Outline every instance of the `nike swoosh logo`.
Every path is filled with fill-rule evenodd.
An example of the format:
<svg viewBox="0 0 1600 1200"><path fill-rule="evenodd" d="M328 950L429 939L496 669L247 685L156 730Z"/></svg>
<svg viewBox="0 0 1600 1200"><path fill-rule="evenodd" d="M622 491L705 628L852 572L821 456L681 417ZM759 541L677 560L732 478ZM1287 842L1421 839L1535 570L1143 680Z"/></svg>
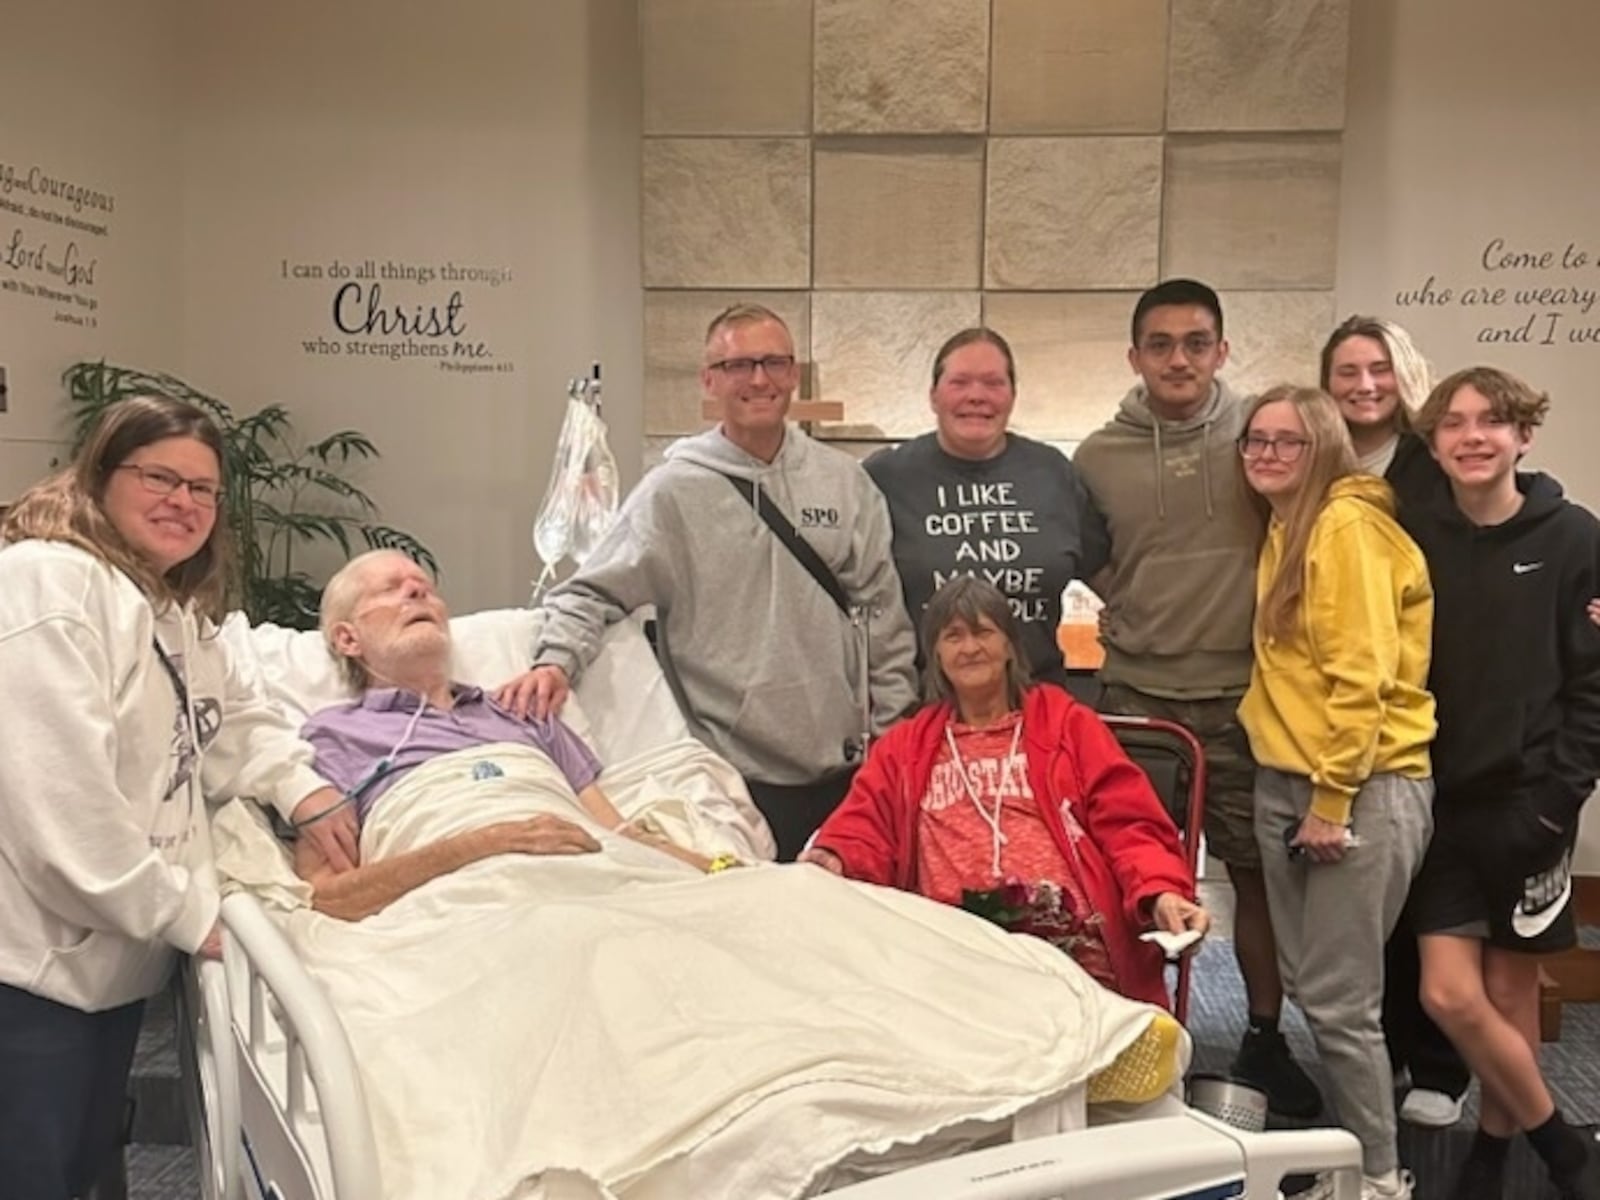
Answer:
<svg viewBox="0 0 1600 1200"><path fill-rule="evenodd" d="M1561 889L1554 898L1531 908L1526 896L1514 907L1511 920L1513 931L1520 937L1526 939L1534 938L1545 932L1563 912L1572 895L1572 880L1568 873Z"/></svg>
<svg viewBox="0 0 1600 1200"><path fill-rule="evenodd" d="M1543 567L1543 561L1534 561L1536 562L1521 563L1523 562L1514 563L1512 567L1514 574L1521 575L1535 571Z"/></svg>

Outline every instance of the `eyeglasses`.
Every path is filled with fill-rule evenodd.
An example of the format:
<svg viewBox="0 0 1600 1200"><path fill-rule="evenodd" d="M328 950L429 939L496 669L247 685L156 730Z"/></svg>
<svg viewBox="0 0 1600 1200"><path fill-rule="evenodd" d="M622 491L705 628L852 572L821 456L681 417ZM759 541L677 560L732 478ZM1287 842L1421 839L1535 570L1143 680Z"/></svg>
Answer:
<svg viewBox="0 0 1600 1200"><path fill-rule="evenodd" d="M1275 439L1256 434L1245 434L1238 439L1238 447L1243 459L1254 461L1264 457L1270 452L1281 463L1292 463L1299 459L1305 449L1310 443L1310 439L1296 436L1288 436Z"/></svg>
<svg viewBox="0 0 1600 1200"><path fill-rule="evenodd" d="M758 366L773 380L788 377L796 368L796 358L792 355L769 355L758 358L741 357L725 359L708 364L709 368L718 370L731 379L742 382L752 379Z"/></svg>
<svg viewBox="0 0 1600 1200"><path fill-rule="evenodd" d="M218 483L207 480L190 480L162 467L149 467L128 463L115 466L114 471L126 470L136 472L145 490L156 495L165 496L173 495L180 487L186 487L193 502L203 508L216 508L221 500L221 488Z"/></svg>
<svg viewBox="0 0 1600 1200"><path fill-rule="evenodd" d="M1186 357L1192 359L1203 357L1215 349L1219 339L1209 334L1196 333L1177 339L1161 335L1152 336L1144 341L1139 348L1142 353L1151 357L1161 359L1169 358L1180 346Z"/></svg>

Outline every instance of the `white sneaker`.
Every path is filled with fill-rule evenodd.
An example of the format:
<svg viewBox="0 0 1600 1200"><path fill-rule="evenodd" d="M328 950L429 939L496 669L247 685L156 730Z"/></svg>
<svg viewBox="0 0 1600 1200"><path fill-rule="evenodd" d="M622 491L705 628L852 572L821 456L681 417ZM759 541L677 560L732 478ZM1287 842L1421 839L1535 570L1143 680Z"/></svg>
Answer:
<svg viewBox="0 0 1600 1200"><path fill-rule="evenodd" d="M1415 1088L1407 1093L1398 1113L1400 1119L1418 1126L1437 1129L1451 1127L1461 1120L1464 1111L1465 1095L1458 1098L1442 1092L1423 1088Z"/></svg>
<svg viewBox="0 0 1600 1200"><path fill-rule="evenodd" d="M1397 1185L1392 1189L1384 1186L1371 1177L1362 1177L1359 1200L1411 1200L1413 1194L1414 1178L1411 1172L1401 1169ZM1336 1182L1333 1172L1324 1172L1319 1174L1311 1187L1292 1196L1289 1200L1333 1200L1336 1195Z"/></svg>

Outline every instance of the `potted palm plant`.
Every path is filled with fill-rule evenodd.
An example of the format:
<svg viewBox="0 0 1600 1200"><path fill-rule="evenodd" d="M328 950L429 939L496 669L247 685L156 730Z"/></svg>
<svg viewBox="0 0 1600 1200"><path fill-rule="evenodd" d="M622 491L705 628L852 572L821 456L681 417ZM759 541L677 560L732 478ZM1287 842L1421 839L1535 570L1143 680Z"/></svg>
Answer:
<svg viewBox="0 0 1600 1200"><path fill-rule="evenodd" d="M283 404L272 404L241 418L227 404L168 374L147 372L100 362L77 362L64 373L75 452L105 408L131 396L157 394L184 401L211 414L223 435L228 483L224 511L239 552L233 602L254 624L265 621L294 628L315 626L321 587L296 561L296 552L317 541L333 543L348 557L356 547L399 549L437 576L437 562L429 550L412 535L381 522L376 502L344 473L353 464L380 456L370 439L355 430L341 430L309 444L296 444L291 417Z"/></svg>

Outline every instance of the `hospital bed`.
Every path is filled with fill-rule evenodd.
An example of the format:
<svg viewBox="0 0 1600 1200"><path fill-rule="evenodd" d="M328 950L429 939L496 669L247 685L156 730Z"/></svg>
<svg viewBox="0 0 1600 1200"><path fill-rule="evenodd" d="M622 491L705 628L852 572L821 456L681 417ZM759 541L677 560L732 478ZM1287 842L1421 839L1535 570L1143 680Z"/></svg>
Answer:
<svg viewBox="0 0 1600 1200"><path fill-rule="evenodd" d="M286 937L255 896L241 892L225 898L221 917L228 932L223 961L191 964L180 983L180 1040L191 1087L190 1113L207 1200L381 1200L382 1170L362 1075L344 1027L322 987L304 969ZM1336 1131L1250 1135L1231 1130L1167 1097L1129 1111L1101 1113L1090 1128L1084 1088L979 1133L966 1129L922 1148L941 1160L870 1179L872 1165L837 1174L831 1194L843 1200L1028 1200L1083 1195L1105 1200L1170 1200L1272 1195L1287 1170L1336 1169L1351 1200L1359 1193L1359 1151L1353 1137ZM619 624L579 688L570 718L608 763L688 735L688 729L637 625ZM314 635L233 625L224 634L266 690L292 711L308 712L343 698L335 672ZM532 616L518 610L455 619L459 678L486 684L504 681L524 666ZM771 848L764 829L740 808L717 814L726 834L749 856ZM545 1194L554 1200L568 1194L556 1183ZM889 1153L876 1169L901 1167Z"/></svg>

